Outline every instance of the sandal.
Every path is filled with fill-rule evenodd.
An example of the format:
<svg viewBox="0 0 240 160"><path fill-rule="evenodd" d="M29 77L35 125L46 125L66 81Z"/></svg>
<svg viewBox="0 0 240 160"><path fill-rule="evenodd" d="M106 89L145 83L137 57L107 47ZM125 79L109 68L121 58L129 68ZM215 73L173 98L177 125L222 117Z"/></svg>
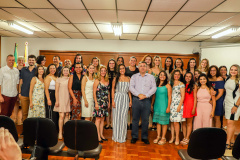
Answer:
<svg viewBox="0 0 240 160"><path fill-rule="evenodd" d="M231 150L231 148L230 144L226 144L226 148L227 150Z"/></svg>
<svg viewBox="0 0 240 160"><path fill-rule="evenodd" d="M175 145L179 145L180 143L176 141L175 140Z"/></svg>
<svg viewBox="0 0 240 160"><path fill-rule="evenodd" d="M158 145L164 145L166 142L166 138L162 138L158 143Z"/></svg>
<svg viewBox="0 0 240 160"><path fill-rule="evenodd" d="M180 143L183 145L187 145L189 143L189 139L185 139L185 137Z"/></svg>
<svg viewBox="0 0 240 160"><path fill-rule="evenodd" d="M161 138L157 136L157 138L152 142L155 144L157 144L159 142Z"/></svg>

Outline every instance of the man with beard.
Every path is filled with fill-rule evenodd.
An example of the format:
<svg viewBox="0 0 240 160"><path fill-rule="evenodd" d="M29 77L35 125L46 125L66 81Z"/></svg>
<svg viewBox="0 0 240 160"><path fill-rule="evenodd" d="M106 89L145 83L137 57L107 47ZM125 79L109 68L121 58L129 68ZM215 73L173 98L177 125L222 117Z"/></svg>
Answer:
<svg viewBox="0 0 240 160"><path fill-rule="evenodd" d="M19 88L19 97L21 101L21 105L23 114L23 121L28 117L29 103L30 105L29 96L30 84L31 80L35 75L36 69L35 65L36 61L36 57L33 55L29 55L28 58L28 62L29 66L22 68L20 77Z"/></svg>

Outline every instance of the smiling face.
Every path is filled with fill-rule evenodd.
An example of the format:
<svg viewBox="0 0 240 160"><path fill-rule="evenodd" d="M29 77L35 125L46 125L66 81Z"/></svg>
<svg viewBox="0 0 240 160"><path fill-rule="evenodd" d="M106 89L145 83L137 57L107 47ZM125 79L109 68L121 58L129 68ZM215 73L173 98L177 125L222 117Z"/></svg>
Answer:
<svg viewBox="0 0 240 160"><path fill-rule="evenodd" d="M88 70L88 71L91 76L94 72L94 68L95 69L94 65L90 65L87 70Z"/></svg>
<svg viewBox="0 0 240 160"><path fill-rule="evenodd" d="M227 74L227 69L224 67L223 66L220 70L221 77L222 76L226 76Z"/></svg>
<svg viewBox="0 0 240 160"><path fill-rule="evenodd" d="M83 69L81 64L76 64L74 70L75 68L75 72L78 74L82 74L81 73Z"/></svg>
<svg viewBox="0 0 240 160"><path fill-rule="evenodd" d="M147 57L146 56L145 61L147 64L148 65L152 64L151 63L151 57Z"/></svg>
<svg viewBox="0 0 240 160"><path fill-rule="evenodd" d="M236 66L232 66L230 69L230 75L233 76L237 76L238 74L238 68Z"/></svg>
<svg viewBox="0 0 240 160"><path fill-rule="evenodd" d="M59 61L60 61L58 57L54 57L53 59L53 63L56 65L59 65Z"/></svg>
<svg viewBox="0 0 240 160"><path fill-rule="evenodd" d="M110 69L114 69L115 66L115 62L114 61L110 61L109 63L109 67Z"/></svg>
<svg viewBox="0 0 240 160"><path fill-rule="evenodd" d="M71 60L70 59L66 59L64 62L65 66L66 66L70 67L71 65Z"/></svg>
<svg viewBox="0 0 240 160"><path fill-rule="evenodd" d="M202 60L201 65L202 68L206 68L208 63L207 60Z"/></svg>
<svg viewBox="0 0 240 160"><path fill-rule="evenodd" d="M64 68L63 71L63 76L67 77L69 74L70 73L69 68Z"/></svg>
<svg viewBox="0 0 240 160"><path fill-rule="evenodd" d="M11 68L14 66L15 58L12 56L8 56L6 62L7 62L7 66Z"/></svg>
<svg viewBox="0 0 240 160"><path fill-rule="evenodd" d="M39 67L38 69L38 73L39 75L43 75L44 73L44 68L43 67Z"/></svg>
<svg viewBox="0 0 240 160"><path fill-rule="evenodd" d="M191 60L189 66L190 64L190 68L194 68L196 65L196 61L195 60Z"/></svg>
<svg viewBox="0 0 240 160"><path fill-rule="evenodd" d="M166 76L164 73L165 72L161 72L159 76L160 81L165 81L167 77Z"/></svg>
<svg viewBox="0 0 240 160"><path fill-rule="evenodd" d="M213 77L215 77L217 73L217 69L214 67L212 67L210 71L210 75Z"/></svg>
<svg viewBox="0 0 240 160"><path fill-rule="evenodd" d="M178 59L176 61L176 68L181 68L182 64L182 61Z"/></svg>
<svg viewBox="0 0 240 160"><path fill-rule="evenodd" d="M76 59L76 63L81 63L82 57L81 56L77 56Z"/></svg>
<svg viewBox="0 0 240 160"><path fill-rule="evenodd" d="M171 59L169 58L167 58L166 61L166 67L170 67L172 63Z"/></svg>
<svg viewBox="0 0 240 160"><path fill-rule="evenodd" d="M18 59L17 63L18 65L19 66L23 66L24 64L24 59Z"/></svg>
<svg viewBox="0 0 240 160"><path fill-rule="evenodd" d="M121 75L125 75L125 67L124 66L120 66L119 70L120 74Z"/></svg>
<svg viewBox="0 0 240 160"><path fill-rule="evenodd" d="M197 71L195 71L194 74L195 79L197 80L200 75L201 74Z"/></svg>
<svg viewBox="0 0 240 160"><path fill-rule="evenodd" d="M177 82L180 78L180 72L175 72L174 75L174 80L177 80Z"/></svg>
<svg viewBox="0 0 240 160"><path fill-rule="evenodd" d="M121 58L120 57L117 61L117 63L118 65L123 64L123 59Z"/></svg>
<svg viewBox="0 0 240 160"><path fill-rule="evenodd" d="M131 65L129 66L135 67L136 66L136 62L137 62L135 58L130 58L129 64Z"/></svg>
<svg viewBox="0 0 240 160"><path fill-rule="evenodd" d="M191 83L190 82L192 78L192 74L188 73L185 75L185 80L187 83Z"/></svg>
<svg viewBox="0 0 240 160"><path fill-rule="evenodd" d="M100 76L103 77L105 77L107 72L106 69L107 68L101 68L100 72Z"/></svg>
<svg viewBox="0 0 240 160"><path fill-rule="evenodd" d="M207 81L207 79L203 76L201 76L199 80L200 84L202 85L206 85Z"/></svg>
<svg viewBox="0 0 240 160"><path fill-rule="evenodd" d="M96 67L98 66L98 59L93 59L93 62L92 62L95 68Z"/></svg>
<svg viewBox="0 0 240 160"><path fill-rule="evenodd" d="M46 60L45 56L42 62L41 60L41 65L44 66L45 66Z"/></svg>
<svg viewBox="0 0 240 160"><path fill-rule="evenodd" d="M55 65L51 65L49 68L49 73L53 75L56 73L56 69Z"/></svg>
<svg viewBox="0 0 240 160"><path fill-rule="evenodd" d="M155 66L159 66L160 64L160 59L159 58L155 58L154 62Z"/></svg>
<svg viewBox="0 0 240 160"><path fill-rule="evenodd" d="M34 66L36 62L35 58L29 58L28 60L29 66Z"/></svg>

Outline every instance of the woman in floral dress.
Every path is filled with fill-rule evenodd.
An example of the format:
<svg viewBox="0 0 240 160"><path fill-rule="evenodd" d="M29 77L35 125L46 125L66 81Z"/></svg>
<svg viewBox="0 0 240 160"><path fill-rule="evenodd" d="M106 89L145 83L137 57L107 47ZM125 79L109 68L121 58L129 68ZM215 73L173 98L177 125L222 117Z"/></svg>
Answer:
<svg viewBox="0 0 240 160"><path fill-rule="evenodd" d="M28 113L28 118L35 117L40 117L45 118L45 110L44 93L44 79L45 75L44 72L44 67L40 65L37 68L36 76L32 78L30 85L30 89L29 94L30 105Z"/></svg>
<svg viewBox="0 0 240 160"><path fill-rule="evenodd" d="M103 141L107 141L107 139L103 136L103 132L104 120L105 116L108 116L108 109L110 106L110 97L109 90L110 86L109 85L109 81L108 76L107 69L105 66L101 66L100 68L100 72L98 72L97 78L94 83L93 86L93 93L95 105L95 108L93 112L93 116L97 118L96 119L95 123L97 128L98 134L98 138L100 143L103 143Z"/></svg>

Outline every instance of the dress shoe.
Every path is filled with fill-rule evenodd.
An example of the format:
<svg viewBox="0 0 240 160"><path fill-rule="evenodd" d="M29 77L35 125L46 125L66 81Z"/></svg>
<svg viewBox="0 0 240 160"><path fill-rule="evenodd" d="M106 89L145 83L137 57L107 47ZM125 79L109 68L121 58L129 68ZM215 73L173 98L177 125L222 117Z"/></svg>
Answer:
<svg viewBox="0 0 240 160"><path fill-rule="evenodd" d="M132 144L135 144L137 140L137 138L132 138L131 141Z"/></svg>
<svg viewBox="0 0 240 160"><path fill-rule="evenodd" d="M99 143L103 143L103 140L100 140Z"/></svg>
<svg viewBox="0 0 240 160"><path fill-rule="evenodd" d="M105 138L105 139L101 137L101 138L103 141L107 141L109 140Z"/></svg>
<svg viewBox="0 0 240 160"><path fill-rule="evenodd" d="M150 143L148 139L142 139L142 143L143 142L146 144L150 144Z"/></svg>

